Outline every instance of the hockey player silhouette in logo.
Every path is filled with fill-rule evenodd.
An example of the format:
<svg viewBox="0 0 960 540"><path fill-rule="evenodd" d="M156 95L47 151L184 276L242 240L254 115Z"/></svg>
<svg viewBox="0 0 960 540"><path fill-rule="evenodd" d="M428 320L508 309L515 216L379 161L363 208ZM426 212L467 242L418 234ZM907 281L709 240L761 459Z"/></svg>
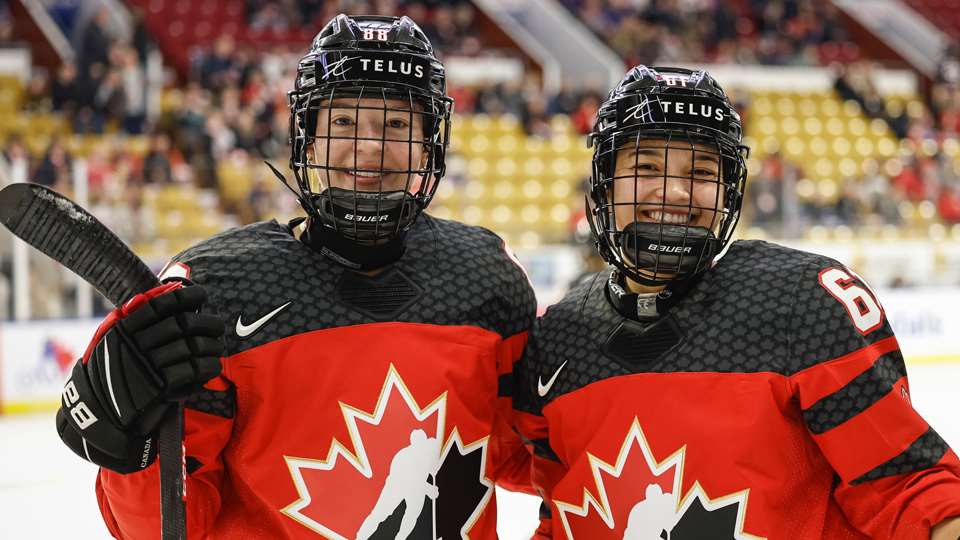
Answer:
<svg viewBox="0 0 960 540"><path fill-rule="evenodd" d="M675 516L673 498L671 493L664 493L658 484L649 484L645 492L645 499L637 503L630 511L626 529L622 540L669 540L669 534L675 523Z"/></svg>
<svg viewBox="0 0 960 540"><path fill-rule="evenodd" d="M401 524L395 540L406 540L416 524L424 504L425 497L435 500L439 493L437 486L428 480L435 477L440 464L439 446L436 438L428 438L423 430L415 429L410 434L410 445L398 451L391 461L389 472L378 500L373 509L361 526L357 534L357 540L366 540L374 534L381 523L392 515L401 502L406 503Z"/></svg>

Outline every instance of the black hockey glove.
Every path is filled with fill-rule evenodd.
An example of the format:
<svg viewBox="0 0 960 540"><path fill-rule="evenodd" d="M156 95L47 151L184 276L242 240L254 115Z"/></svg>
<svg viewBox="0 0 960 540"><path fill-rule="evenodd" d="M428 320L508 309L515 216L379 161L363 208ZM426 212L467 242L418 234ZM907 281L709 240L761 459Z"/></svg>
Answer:
<svg viewBox="0 0 960 540"><path fill-rule="evenodd" d="M185 398L221 372L220 358L224 325L218 317L197 312L207 298L201 286L171 282L157 287L135 297L109 314L99 327L85 354L76 364L63 390L61 405L56 417L58 433L66 445L80 456L98 465L120 473L136 472L149 466L156 457L155 431L160 420L176 400Z"/></svg>

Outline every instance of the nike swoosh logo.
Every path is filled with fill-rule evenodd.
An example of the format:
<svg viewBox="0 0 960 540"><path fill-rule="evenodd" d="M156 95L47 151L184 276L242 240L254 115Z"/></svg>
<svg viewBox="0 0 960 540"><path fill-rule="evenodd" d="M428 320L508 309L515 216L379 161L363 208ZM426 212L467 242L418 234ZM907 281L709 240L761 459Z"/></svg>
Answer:
<svg viewBox="0 0 960 540"><path fill-rule="evenodd" d="M243 324L242 319L242 314L238 316L235 329L237 335L241 338L245 338L251 335L259 329L277 314L291 304L293 302L288 302L280 306L248 325Z"/></svg>
<svg viewBox="0 0 960 540"><path fill-rule="evenodd" d="M549 392L551 388L555 382L560 372L564 367L568 361L564 361L560 366L549 379L545 385L538 375L538 395L541 397L545 397Z"/></svg>

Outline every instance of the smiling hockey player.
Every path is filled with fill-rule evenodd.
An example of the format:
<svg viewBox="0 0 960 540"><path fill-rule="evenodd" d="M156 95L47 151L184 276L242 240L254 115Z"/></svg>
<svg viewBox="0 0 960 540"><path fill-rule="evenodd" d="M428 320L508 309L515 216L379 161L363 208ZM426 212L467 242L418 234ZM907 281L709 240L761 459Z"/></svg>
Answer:
<svg viewBox="0 0 960 540"><path fill-rule="evenodd" d="M600 108L592 139L594 158L588 210L601 256L613 267L583 280L535 324L525 355L514 372L518 430L535 445L534 483L545 499L539 536L560 539L823 539L956 540L960 522L960 465L954 452L913 409L903 360L887 318L875 295L855 273L832 259L759 241L728 242L739 217L746 173L740 118L715 80L703 71L639 66L629 71Z"/></svg>
<svg viewBox="0 0 960 540"><path fill-rule="evenodd" d="M263 222L224 232L176 256L161 277L181 279L140 296L108 317L72 375L57 422L62 439L77 454L101 466L96 490L107 527L118 538L156 538L161 530L153 427L171 399L188 394L185 416L187 538L413 538L497 538L493 482L528 483L529 455L501 416L510 409L505 383L535 315L535 300L529 282L493 232L423 214L444 172L452 102L446 94L444 70L422 30L408 18L338 16L322 29L299 64L290 102L291 165L297 180L297 195L308 217L285 224Z"/></svg>

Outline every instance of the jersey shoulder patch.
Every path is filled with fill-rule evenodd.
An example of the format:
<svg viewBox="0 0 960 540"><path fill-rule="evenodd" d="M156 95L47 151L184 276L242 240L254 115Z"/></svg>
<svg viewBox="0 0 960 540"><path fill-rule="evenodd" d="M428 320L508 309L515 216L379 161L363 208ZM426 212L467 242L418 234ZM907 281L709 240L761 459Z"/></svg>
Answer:
<svg viewBox="0 0 960 540"><path fill-rule="evenodd" d="M878 298L861 277L841 263L829 257L764 242L736 242L747 256L739 259L753 262L736 269L739 273L746 272L758 276L776 276L782 292L770 299L785 303L788 308L783 314L786 318L785 330L789 336L788 370L793 372L846 355L872 343L893 335ZM759 278L760 283L769 283L769 279ZM752 294L765 294L758 291Z"/></svg>

